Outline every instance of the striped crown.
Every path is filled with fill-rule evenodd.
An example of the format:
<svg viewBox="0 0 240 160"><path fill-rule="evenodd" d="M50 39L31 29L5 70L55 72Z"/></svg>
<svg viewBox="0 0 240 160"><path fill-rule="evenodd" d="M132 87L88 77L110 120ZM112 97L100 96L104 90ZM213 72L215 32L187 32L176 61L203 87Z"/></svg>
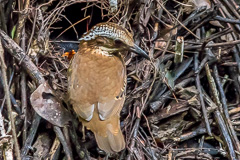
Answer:
<svg viewBox="0 0 240 160"><path fill-rule="evenodd" d="M126 44L132 46L134 45L134 42L132 34L126 29L121 26L118 25L114 23L108 22L106 23L100 23L96 25L87 32L83 34L83 36L78 40L83 41L88 41L93 40L99 36L110 38L114 40L120 40Z"/></svg>

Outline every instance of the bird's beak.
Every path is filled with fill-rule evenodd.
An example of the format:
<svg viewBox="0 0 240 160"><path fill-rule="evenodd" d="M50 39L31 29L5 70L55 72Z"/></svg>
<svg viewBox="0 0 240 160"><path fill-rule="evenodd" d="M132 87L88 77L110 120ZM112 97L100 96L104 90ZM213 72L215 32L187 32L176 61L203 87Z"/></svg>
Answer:
<svg viewBox="0 0 240 160"><path fill-rule="evenodd" d="M140 47L135 44L134 45L134 46L129 49L133 52L134 52L147 59L150 60L150 58L145 51L140 48Z"/></svg>

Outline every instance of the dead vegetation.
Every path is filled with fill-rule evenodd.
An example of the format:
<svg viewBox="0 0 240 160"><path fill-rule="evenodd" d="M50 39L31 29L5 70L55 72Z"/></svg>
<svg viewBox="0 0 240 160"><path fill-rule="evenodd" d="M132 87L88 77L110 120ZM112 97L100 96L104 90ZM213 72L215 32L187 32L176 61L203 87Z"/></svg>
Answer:
<svg viewBox="0 0 240 160"><path fill-rule="evenodd" d="M31 1L27 0L1 0L0 5L0 60L1 64L0 81L0 101L1 105L0 120L0 159L8 160L17 159L47 159L51 160L64 159L149 159L171 160L196 159L202 160L225 159L235 160L240 159L239 127L240 113L239 105L240 87L239 75L240 71L240 60L239 56L240 46L240 14L238 1L230 0L165 0L74 0L62 1L52 0L48 1L44 0ZM70 59L73 53L72 49L77 50L78 38L92 26L101 21L109 21L118 23L128 29L134 36L135 42L148 53L152 60L149 61L130 53L125 58L128 76L127 97L121 115L121 126L126 139L126 149L113 155L107 155L102 151L98 149L93 134L89 131L83 132L82 127L70 107L66 104L67 80L67 70ZM69 15L77 17L77 21L71 21ZM74 15L74 5L77 10L80 16Z"/></svg>

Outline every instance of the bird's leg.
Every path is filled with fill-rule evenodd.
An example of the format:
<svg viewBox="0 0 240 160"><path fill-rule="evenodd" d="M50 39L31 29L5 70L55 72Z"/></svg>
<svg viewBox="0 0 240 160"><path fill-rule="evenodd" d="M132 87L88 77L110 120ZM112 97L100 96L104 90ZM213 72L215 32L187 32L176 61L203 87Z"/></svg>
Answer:
<svg viewBox="0 0 240 160"><path fill-rule="evenodd" d="M82 133L83 135L82 139L85 143L86 138L85 131L85 127L86 126L82 125Z"/></svg>
<svg viewBox="0 0 240 160"><path fill-rule="evenodd" d="M104 160L108 160L108 158L110 154L111 153L107 153L105 158L104 159Z"/></svg>

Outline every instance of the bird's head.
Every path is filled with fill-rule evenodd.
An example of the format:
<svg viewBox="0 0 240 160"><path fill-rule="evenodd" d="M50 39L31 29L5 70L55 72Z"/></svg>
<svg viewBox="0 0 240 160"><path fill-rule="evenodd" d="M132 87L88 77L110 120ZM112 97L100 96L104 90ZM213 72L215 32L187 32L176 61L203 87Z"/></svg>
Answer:
<svg viewBox="0 0 240 160"><path fill-rule="evenodd" d="M138 46L134 43L133 37L131 33L126 29L114 23L106 22L108 23L100 23L96 25L91 29L87 32L83 34L83 36L79 39L80 41L80 45L85 43L89 46L96 47L111 54L117 53L120 51L125 51L129 50L134 52L142 56L147 59L149 59L149 56Z"/></svg>

